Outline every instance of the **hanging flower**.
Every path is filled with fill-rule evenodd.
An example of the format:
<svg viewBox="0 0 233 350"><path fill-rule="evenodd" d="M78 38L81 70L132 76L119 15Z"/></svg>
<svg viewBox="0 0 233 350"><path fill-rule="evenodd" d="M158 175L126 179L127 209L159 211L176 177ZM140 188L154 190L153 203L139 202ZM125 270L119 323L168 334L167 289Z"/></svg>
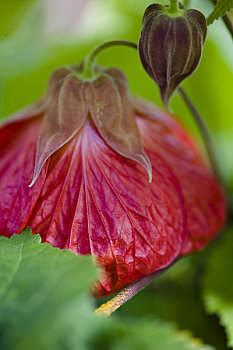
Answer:
<svg viewBox="0 0 233 350"><path fill-rule="evenodd" d="M44 242L48 242L56 247L70 249L74 254L94 255L96 264L102 267L99 278L93 288L97 297L113 294L139 278L167 266L178 257L200 249L216 236L224 221L225 215L225 205L222 191L189 135L169 113L151 106L146 102L131 97L128 92L126 79L118 69L99 70L97 76L91 80L84 80L78 77L79 67L70 67L56 70L49 81L47 95L33 106L25 110L16 117L6 121L0 126L0 234L9 237L16 233L20 234L25 226L30 226L34 234L39 234Z"/></svg>

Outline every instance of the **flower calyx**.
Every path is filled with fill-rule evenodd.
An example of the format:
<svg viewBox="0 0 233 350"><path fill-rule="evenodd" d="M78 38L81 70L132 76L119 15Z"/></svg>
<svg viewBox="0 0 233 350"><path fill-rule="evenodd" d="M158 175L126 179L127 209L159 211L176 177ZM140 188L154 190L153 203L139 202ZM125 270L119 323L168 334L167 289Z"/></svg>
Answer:
<svg viewBox="0 0 233 350"><path fill-rule="evenodd" d="M123 73L117 69L103 69L97 66L95 74L91 79L86 79L82 78L83 65L76 65L57 69L51 76L48 86L47 94L45 97L45 106L44 117L38 139L36 156L33 179L30 187L34 184L45 162L59 149L68 142L77 134L84 124L87 118L91 119L99 133L106 143L116 152L122 156L138 162L147 170L150 182L152 175L151 164L149 159L143 149L141 138L134 116L132 103L128 91L127 82Z"/></svg>
<svg viewBox="0 0 233 350"><path fill-rule="evenodd" d="M205 17L200 11L192 9L186 9L181 3L177 10L173 11L167 6L163 6L159 4L151 4L145 11L143 19L143 24L139 44L139 53L142 64L144 68L151 78L158 84L162 100L165 106L167 106L172 95L181 82L193 73L197 67L201 57L203 45L207 34L207 27Z"/></svg>

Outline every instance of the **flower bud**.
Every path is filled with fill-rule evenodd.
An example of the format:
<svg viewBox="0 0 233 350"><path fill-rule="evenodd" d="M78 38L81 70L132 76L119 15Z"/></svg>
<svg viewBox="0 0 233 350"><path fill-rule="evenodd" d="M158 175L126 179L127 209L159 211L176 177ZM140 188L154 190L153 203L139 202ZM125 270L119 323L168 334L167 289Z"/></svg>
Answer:
<svg viewBox="0 0 233 350"><path fill-rule="evenodd" d="M167 106L171 96L180 83L187 77L191 75L197 67L202 53L202 48L206 37L207 27L205 18L201 12L193 9L186 9L182 6L176 13L170 13L168 7L157 4L152 4L146 10L143 19L143 25L139 45L139 52L141 61L144 68L149 75L158 85L163 103Z"/></svg>

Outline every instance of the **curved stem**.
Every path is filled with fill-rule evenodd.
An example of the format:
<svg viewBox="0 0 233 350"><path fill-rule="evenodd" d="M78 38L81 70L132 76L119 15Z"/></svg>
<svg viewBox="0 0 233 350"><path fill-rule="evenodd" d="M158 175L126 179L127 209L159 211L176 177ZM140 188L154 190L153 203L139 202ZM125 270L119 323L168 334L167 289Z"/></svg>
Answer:
<svg viewBox="0 0 233 350"><path fill-rule="evenodd" d="M122 291L110 300L103 304L98 308L95 310L95 314L99 316L109 316L125 303L133 297L150 283L154 280L156 279L168 269L171 265L168 265L170 266L166 268L155 272L149 275L143 277L138 280L127 287Z"/></svg>
<svg viewBox="0 0 233 350"><path fill-rule="evenodd" d="M85 77L89 77L92 76L93 71L96 59L98 54L105 49L109 47L116 46L125 46L130 47L137 50L137 44L133 42L125 40L113 40L104 43L94 48L89 54L86 58L84 64L83 76Z"/></svg>
<svg viewBox="0 0 233 350"><path fill-rule="evenodd" d="M221 183L222 183L220 174L215 153L214 148L210 134L208 129L198 111L190 99L185 91L180 86L179 91L182 97L194 118L200 132L206 148L213 171L216 177L219 181Z"/></svg>

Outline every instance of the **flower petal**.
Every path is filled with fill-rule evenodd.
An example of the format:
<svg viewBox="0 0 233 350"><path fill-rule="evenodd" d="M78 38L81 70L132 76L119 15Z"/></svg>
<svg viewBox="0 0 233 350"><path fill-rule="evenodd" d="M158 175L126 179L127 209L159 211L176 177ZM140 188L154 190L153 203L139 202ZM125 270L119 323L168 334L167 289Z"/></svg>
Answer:
<svg viewBox="0 0 233 350"><path fill-rule="evenodd" d="M68 72L64 69L61 73L60 79L54 81L51 79L53 83L50 87L51 92L53 97L44 116L42 125L38 141L37 151L32 185L34 184L44 164L48 158L72 138L78 131L84 122L87 115L87 108L84 96L84 83L72 74L68 74L64 79L64 76Z"/></svg>
<svg viewBox="0 0 233 350"><path fill-rule="evenodd" d="M42 98L33 104L21 110L15 114L7 117L0 121L0 127L5 127L6 125L13 124L19 122L28 120L34 118L36 118L43 115L44 111L45 111L47 106L47 102L46 98Z"/></svg>
<svg viewBox="0 0 233 350"><path fill-rule="evenodd" d="M108 145L119 154L123 156L136 161L145 167L151 181L152 174L150 161L143 149L140 134L134 117L133 110L128 92L125 76L117 68L108 70L94 81L89 83L86 93L90 112L93 120L100 134Z"/></svg>
<svg viewBox="0 0 233 350"><path fill-rule="evenodd" d="M97 262L103 269L100 280L102 285L96 284L95 294L101 296L114 293L140 277L167 266L178 256L183 245L184 235L184 212L181 192L176 179L167 167L165 163L155 152L152 156L153 172L153 180L150 185L146 180L146 174L142 167L136 162L126 159L108 147L89 120L69 143L52 156L46 181L38 203L29 222L34 233L39 233L44 241L61 248L68 248L76 254L91 254L97 257Z"/></svg>
<svg viewBox="0 0 233 350"><path fill-rule="evenodd" d="M170 167L172 171L180 182L187 212L187 227L186 238L182 253L187 254L193 251L200 249L216 236L225 220L225 202L222 190L211 172L204 162L191 138L174 119L164 112L153 107L149 107L148 103L140 101L134 103L137 105L136 112L139 116L138 123L141 133L143 136L145 150L149 149L157 151Z"/></svg>
<svg viewBox="0 0 233 350"><path fill-rule="evenodd" d="M36 148L35 141L38 136L39 129L41 124L41 118L35 118L30 121L10 123L5 125L0 128L0 215L1 219L0 224L0 231L1 235L10 236L15 233L20 233L27 223L29 217L38 198L46 176L46 166L43 170L35 186L31 190L29 187L32 177Z"/></svg>

